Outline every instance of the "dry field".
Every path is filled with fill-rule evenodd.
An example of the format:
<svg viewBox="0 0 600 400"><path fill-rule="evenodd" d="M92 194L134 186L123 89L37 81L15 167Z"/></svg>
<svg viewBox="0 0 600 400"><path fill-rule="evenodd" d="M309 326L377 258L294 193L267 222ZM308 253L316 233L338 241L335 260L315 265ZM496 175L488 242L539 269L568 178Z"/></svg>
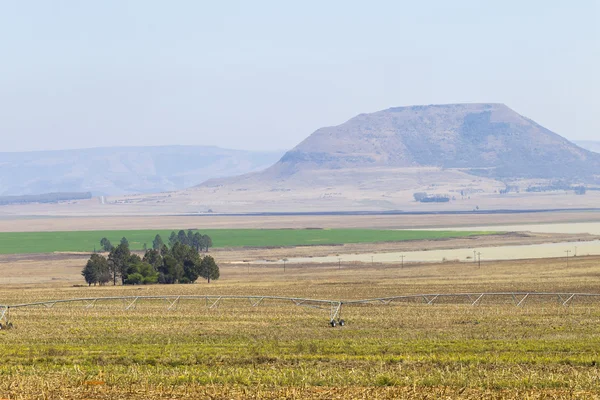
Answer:
<svg viewBox="0 0 600 400"><path fill-rule="evenodd" d="M296 229L315 228L417 229L428 228L532 224L600 222L600 212L562 212L460 215L380 215L358 216L216 216L207 215L187 216L158 216L154 215L136 216L65 216L61 217L33 216L13 216L0 214L0 232L76 231L81 230L194 229L275 229L292 228Z"/></svg>
<svg viewBox="0 0 600 400"><path fill-rule="evenodd" d="M334 170L334 175L342 174L342 176L309 173L302 178L296 175L293 183L278 182L272 185L261 181L250 183L197 187L182 191L107 197L104 203L99 198L58 204L28 205L9 205L0 207L0 215L9 216L45 215L49 216L172 215L213 211L217 213L286 212L291 210L308 212L321 211L356 211L371 210L438 211L442 210L471 211L478 207L482 210L517 209L522 210L596 208L600 197L600 192L590 189L585 196L577 196L571 191L557 191L541 193L522 193L499 194L500 190L505 188L505 184L467 175L459 171L453 171L449 174L434 168L402 169L370 169L368 177L363 170ZM427 204L415 202L413 196L415 192L448 194L457 199L445 204ZM523 188L547 183L537 182L511 182ZM468 196L461 198L460 190L469 192ZM339 184L340 180L348 184ZM424 182L436 183L431 185Z"/></svg>
<svg viewBox="0 0 600 400"><path fill-rule="evenodd" d="M123 302L100 304L93 308L63 305L14 310L11 314L15 329L0 331L0 398L71 399L185 399L268 399L289 398L336 399L453 398L476 399L581 399L600 398L600 303L576 302L565 308L554 302L526 303L524 307L494 302L473 306L449 304L428 305L348 306L342 311L348 325L335 328L327 326L329 311L299 307L289 303L268 302L253 308L247 302L230 300L211 310L198 302L186 301L170 312L162 302L147 302L125 312ZM272 266L222 265L222 279L210 284L128 287L77 287L56 281L41 285L3 285L0 289L0 305L50 299L99 296L185 295L227 295L292 296L340 300L420 293L523 291L600 292L600 257L576 257L567 266L564 259L484 263L480 269L475 264L372 265L316 265Z"/></svg>

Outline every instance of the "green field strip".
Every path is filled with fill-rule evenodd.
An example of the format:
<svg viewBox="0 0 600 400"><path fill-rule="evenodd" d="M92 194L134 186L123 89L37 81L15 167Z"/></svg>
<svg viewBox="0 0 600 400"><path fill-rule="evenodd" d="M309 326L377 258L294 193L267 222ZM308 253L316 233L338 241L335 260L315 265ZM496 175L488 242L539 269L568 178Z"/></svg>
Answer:
<svg viewBox="0 0 600 400"><path fill-rule="evenodd" d="M496 232L456 231L401 230L339 229L208 229L204 230L200 229L201 233L211 236L215 248L264 247L274 247L363 243L391 242L415 240L435 240L492 234ZM92 231L28 232L0 232L0 254L14 254L68 252L90 252L100 249L100 240L104 237L108 238L116 246L122 237L127 237L132 250L142 250L145 242L149 248L156 234L160 234L164 242L168 243L170 233L178 229L169 230L126 230Z"/></svg>

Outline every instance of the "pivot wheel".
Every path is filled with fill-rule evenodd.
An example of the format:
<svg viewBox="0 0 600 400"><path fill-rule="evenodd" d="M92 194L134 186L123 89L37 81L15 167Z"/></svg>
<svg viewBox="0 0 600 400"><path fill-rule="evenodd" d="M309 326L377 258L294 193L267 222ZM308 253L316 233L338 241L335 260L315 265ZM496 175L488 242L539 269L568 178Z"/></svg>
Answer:
<svg viewBox="0 0 600 400"><path fill-rule="evenodd" d="M345 326L345 320L341 319L338 321L339 326Z"/></svg>
<svg viewBox="0 0 600 400"><path fill-rule="evenodd" d="M12 322L8 322L3 324L1 322L0 325L0 330L6 330L14 328Z"/></svg>
<svg viewBox="0 0 600 400"><path fill-rule="evenodd" d="M337 324L335 320L331 320L330 322L330 326L332 327L336 327Z"/></svg>

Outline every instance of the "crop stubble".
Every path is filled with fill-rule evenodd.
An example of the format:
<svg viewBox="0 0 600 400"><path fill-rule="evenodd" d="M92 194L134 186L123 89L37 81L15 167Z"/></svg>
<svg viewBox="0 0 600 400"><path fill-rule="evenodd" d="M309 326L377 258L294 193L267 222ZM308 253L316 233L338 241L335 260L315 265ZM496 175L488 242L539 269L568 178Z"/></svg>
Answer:
<svg viewBox="0 0 600 400"><path fill-rule="evenodd" d="M599 394L600 306L580 303L565 308L552 303L526 304L525 308L490 303L475 307L459 305L414 305L346 307L343 312L348 324L342 328L327 327L328 312L269 302L256 308L239 301L228 301L209 311L200 303L188 301L169 312L161 302L141 302L135 310L123 311L123 304L99 305L92 309L72 306L15 310L12 316L16 329L1 332L0 397L19 398L257 398L479 398L593 398ZM577 257L567 268L564 260L540 260L486 263L481 270L474 265L449 263L428 265L348 265L339 270L337 265L308 265L288 267L284 274L280 266L256 266L224 265L221 281L177 286L79 288L63 286L0 289L0 304L71 297L167 294L243 294L293 296L334 299L374 297L406 293L437 292L502 291L506 290L598 292L599 257Z"/></svg>

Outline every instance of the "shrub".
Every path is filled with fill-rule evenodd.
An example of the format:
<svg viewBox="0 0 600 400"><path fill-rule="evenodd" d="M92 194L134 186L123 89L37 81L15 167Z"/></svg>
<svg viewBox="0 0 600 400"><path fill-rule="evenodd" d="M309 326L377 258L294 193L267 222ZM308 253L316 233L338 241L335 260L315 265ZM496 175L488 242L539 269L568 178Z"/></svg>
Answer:
<svg viewBox="0 0 600 400"><path fill-rule="evenodd" d="M125 281L125 284L135 285L137 284L141 284L143 281L144 277L139 273L134 273L129 275Z"/></svg>

